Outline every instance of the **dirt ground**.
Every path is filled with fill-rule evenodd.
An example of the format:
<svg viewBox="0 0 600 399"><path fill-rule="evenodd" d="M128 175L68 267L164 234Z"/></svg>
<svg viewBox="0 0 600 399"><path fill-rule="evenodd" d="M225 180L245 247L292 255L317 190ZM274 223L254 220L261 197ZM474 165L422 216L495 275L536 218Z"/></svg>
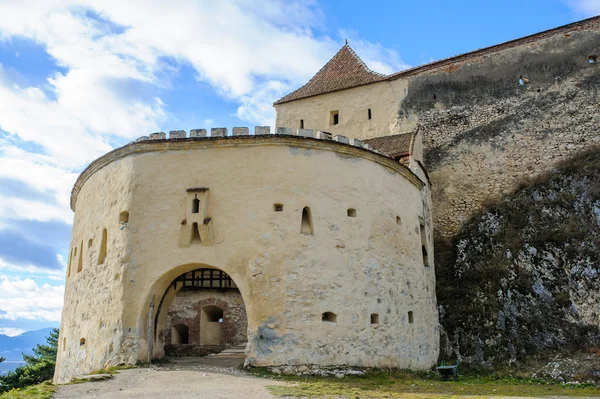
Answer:
<svg viewBox="0 0 600 399"><path fill-rule="evenodd" d="M149 398L156 399L168 398L187 399L230 399L234 398L255 399L275 398L265 387L269 385L284 385L281 382L253 377L240 372L219 373L206 371L201 369L183 370L159 368L139 368L119 371L112 379L101 381L59 386L53 398L59 399L102 398L106 399L119 398L145 399Z"/></svg>

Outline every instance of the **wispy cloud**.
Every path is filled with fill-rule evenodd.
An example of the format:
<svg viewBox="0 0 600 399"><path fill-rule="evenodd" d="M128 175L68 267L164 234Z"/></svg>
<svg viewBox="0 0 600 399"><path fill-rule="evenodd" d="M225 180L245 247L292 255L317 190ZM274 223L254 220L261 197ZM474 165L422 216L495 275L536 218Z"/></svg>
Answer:
<svg viewBox="0 0 600 399"><path fill-rule="evenodd" d="M21 319L36 320L54 322L60 321L61 312L64 293L64 285L56 286L47 284L39 285L33 280L29 278L11 278L7 276L0 276L0 319L5 319L14 320Z"/></svg>
<svg viewBox="0 0 600 399"><path fill-rule="evenodd" d="M52 0L45 1L25 0L0 4L0 40L20 37L39 43L58 65L42 88L13 81L0 64L0 129L5 132L5 139L0 141L0 176L21 180L32 186L47 190L57 202L50 206L38 198L7 198L0 189L0 203L6 211L0 217L70 220L68 194L78 171L94 158L110 150L115 145L159 129L177 109L177 104L166 104L156 95L147 95L168 87L168 76L177 72L177 65L193 66L197 79L210 84L216 93L238 104L237 116L251 123L273 125L275 116L271 102L307 81L339 47L342 41L316 35L315 25L323 22L324 16L314 1L272 0L258 4L245 0L216 2L180 1L175 8L170 1ZM362 39L354 32L351 36L357 50L374 69L387 72L404 67L397 53ZM24 148L33 144L39 151L32 152ZM156 26L156 16L160 16L160 27ZM36 207L40 212L29 212Z"/></svg>
<svg viewBox="0 0 600 399"><path fill-rule="evenodd" d="M600 0L566 0L567 4L578 14L583 17L590 17L600 15Z"/></svg>
<svg viewBox="0 0 600 399"><path fill-rule="evenodd" d="M19 335L24 332L26 331L18 328L13 328L7 327L5 328L0 328L0 334L8 336L15 336Z"/></svg>
<svg viewBox="0 0 600 399"><path fill-rule="evenodd" d="M181 69L193 70L195 79L229 104L234 104L236 116L250 124L273 125L275 117L272 102L306 82L342 46L342 39L319 34L326 20L316 1L310 0L273 0L256 3L248 0L210 1L180 0L175 8L172 1L118 0L22 0L14 2L0 2L0 45L15 38L32 43L48 55L51 62L43 76L32 83L0 62L0 232L13 235L15 226L28 234L24 223L69 225L73 217L69 207L70 191L79 172L94 158L136 137L160 130L170 130L169 121L178 119L178 103L167 104L161 95L173 89L168 85ZM68 243L56 242L43 248L38 246L37 254L49 258L45 264L32 256L23 258L30 246L0 251L0 270L10 276L0 276L0 319L14 318L59 321L64 287L38 283L33 276L40 276L45 281L64 278L65 260L57 253L67 252ZM373 69L386 73L405 67L397 53L352 33L348 35L355 49ZM202 115L208 128L223 116ZM15 47L20 59L27 58Z"/></svg>

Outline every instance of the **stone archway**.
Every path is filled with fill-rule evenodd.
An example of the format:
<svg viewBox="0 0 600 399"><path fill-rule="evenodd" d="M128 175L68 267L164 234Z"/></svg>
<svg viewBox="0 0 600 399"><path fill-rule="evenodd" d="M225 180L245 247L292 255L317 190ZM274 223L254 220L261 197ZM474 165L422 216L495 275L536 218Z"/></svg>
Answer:
<svg viewBox="0 0 600 399"><path fill-rule="evenodd" d="M194 266L190 265L167 285L160 298L154 293L154 306L152 314L152 345L153 359L166 355L173 356L201 356L221 351L229 347L247 343L247 322L246 305L240 289L230 276L219 268ZM182 340L179 325L188 327L187 341Z"/></svg>

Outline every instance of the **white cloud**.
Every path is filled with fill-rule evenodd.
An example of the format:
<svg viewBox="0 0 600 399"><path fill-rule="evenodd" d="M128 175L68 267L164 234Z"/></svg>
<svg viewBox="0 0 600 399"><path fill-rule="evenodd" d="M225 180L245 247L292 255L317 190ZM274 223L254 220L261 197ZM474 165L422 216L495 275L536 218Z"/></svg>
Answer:
<svg viewBox="0 0 600 399"><path fill-rule="evenodd" d="M180 0L175 7L172 1L118 0L21 0L17 2L0 2L0 40L18 36L30 39L41 45L62 69L47 77L47 83L39 87L16 81L0 66L0 129L19 140L0 140L0 176L20 180L46 193L53 201L36 198L13 198L3 195L0 187L0 227L4 218L72 221L72 215L68 206L70 190L78 172L93 159L110 150L114 145L160 129L177 109L178 104L165 104L155 93L169 88L171 78L183 65L194 67L196 78L209 84L223 97L238 104L236 116L251 123L273 126L275 115L272 102L306 82L340 47L341 42L314 33L326 20L315 1L274 0L257 3L250 0L208 1ZM371 68L388 74L404 67L397 53L360 38L356 33L343 33ZM36 152L14 147L16 141L37 147Z"/></svg>
<svg viewBox="0 0 600 399"><path fill-rule="evenodd" d="M5 276L0 276L0 319L7 319L12 320L21 319L47 321L56 322L60 321L62 307L64 294L64 285L56 286L47 284L39 285L33 280L29 278L22 279L18 278L12 278Z"/></svg>
<svg viewBox="0 0 600 399"><path fill-rule="evenodd" d="M410 66L402 61L397 51L386 48L379 43L373 43L363 39L354 31L341 29L339 32L340 37L347 39L349 44L371 70L384 74L389 74L410 68Z"/></svg>
<svg viewBox="0 0 600 399"><path fill-rule="evenodd" d="M0 258L0 271L15 273L28 273L31 277L40 278L46 278L51 280L64 281L65 277L66 270L66 266L62 261L63 268L62 270L58 270L39 267L35 265L31 264L27 265L16 265L8 262ZM4 278L9 278L5 275L0 275L0 281ZM0 300L1 298L1 292L0 294Z"/></svg>
<svg viewBox="0 0 600 399"><path fill-rule="evenodd" d="M566 0L568 5L572 8L579 14L585 17L590 17L595 16L600 14L600 0Z"/></svg>
<svg viewBox="0 0 600 399"><path fill-rule="evenodd" d="M21 334L26 331L18 328L11 328L7 327L5 328L0 328L0 334L8 336L16 336Z"/></svg>

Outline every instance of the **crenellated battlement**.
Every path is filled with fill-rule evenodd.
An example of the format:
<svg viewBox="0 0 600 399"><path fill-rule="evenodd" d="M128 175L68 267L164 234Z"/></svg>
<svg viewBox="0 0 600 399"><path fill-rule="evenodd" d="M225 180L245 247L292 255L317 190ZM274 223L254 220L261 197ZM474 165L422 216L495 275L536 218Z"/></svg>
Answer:
<svg viewBox="0 0 600 399"><path fill-rule="evenodd" d="M365 149L378 154L388 156L360 140L341 135L334 135L328 132L309 129L298 128L295 132L292 128L284 127L278 127L272 134L270 126L255 126L253 136L263 136L267 135L280 136L294 136L312 139L334 141L343 144ZM160 132L152 133L147 136L142 136L135 140L135 142L140 142L152 140L170 140L193 139L209 139L229 137L251 136L249 127L233 127L230 135L227 127L210 128L210 136L207 129L191 129L188 137L186 130L171 130L168 135L164 132Z"/></svg>

